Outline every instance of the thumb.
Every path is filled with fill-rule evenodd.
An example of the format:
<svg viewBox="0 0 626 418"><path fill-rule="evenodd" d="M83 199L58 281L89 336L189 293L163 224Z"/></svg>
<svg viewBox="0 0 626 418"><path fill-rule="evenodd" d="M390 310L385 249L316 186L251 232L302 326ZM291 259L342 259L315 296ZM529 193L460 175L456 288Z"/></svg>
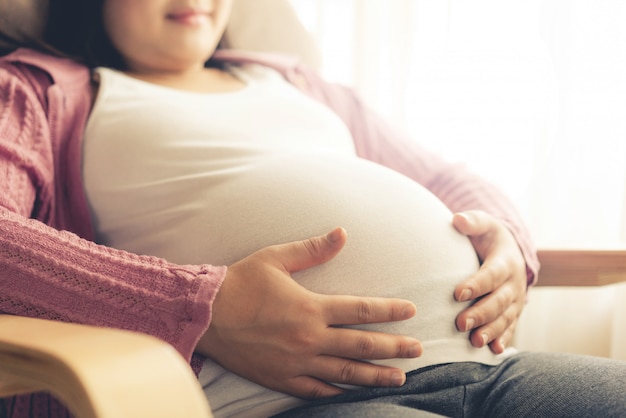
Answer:
<svg viewBox="0 0 626 418"><path fill-rule="evenodd" d="M307 269L314 266L325 263L335 257L341 250L345 244L347 238L345 229L339 227L325 235L316 236L302 241L298 241L285 244L281 244L276 247L280 254L280 259L285 269L289 272L294 272Z"/></svg>

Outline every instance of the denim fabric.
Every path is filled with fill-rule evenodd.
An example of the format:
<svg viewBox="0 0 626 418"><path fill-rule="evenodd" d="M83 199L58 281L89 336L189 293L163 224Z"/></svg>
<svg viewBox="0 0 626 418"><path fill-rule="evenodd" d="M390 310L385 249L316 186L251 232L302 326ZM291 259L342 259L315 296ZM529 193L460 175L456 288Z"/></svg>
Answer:
<svg viewBox="0 0 626 418"><path fill-rule="evenodd" d="M550 353L520 353L509 358L497 366L489 366L476 363L453 363L428 367L411 372L407 376L407 381L402 388L378 388L355 391L331 398L312 402L304 406L280 414L276 417L357 417L361 418L376 417L395 418L431 416L472 417L626 417L626 362L586 356Z"/></svg>

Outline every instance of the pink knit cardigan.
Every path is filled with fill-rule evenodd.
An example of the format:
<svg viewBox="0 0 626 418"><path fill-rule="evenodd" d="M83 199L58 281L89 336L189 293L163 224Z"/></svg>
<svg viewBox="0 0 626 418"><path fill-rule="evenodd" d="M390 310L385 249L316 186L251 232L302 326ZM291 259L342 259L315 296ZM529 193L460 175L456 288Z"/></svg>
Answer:
<svg viewBox="0 0 626 418"><path fill-rule="evenodd" d="M225 275L226 267L206 265L176 265L157 258L132 254L96 244L81 176L81 140L92 101L89 69L68 60L56 58L26 49L20 49L0 59L0 312L11 314L125 329L149 334L167 341L198 369L200 359L192 353L195 345L210 323L212 303ZM255 62L275 68L302 91L332 108L351 130L359 156L390 167L416 180L440 198L453 211L482 209L501 219L513 232L526 259L529 285L534 282L539 266L529 234L510 202L494 187L468 172L461 166L451 165L391 129L359 100L350 89L324 82L317 74L291 58L231 51L217 51L215 59L234 63ZM0 416L67 416L67 411L57 402L39 394L0 401Z"/></svg>

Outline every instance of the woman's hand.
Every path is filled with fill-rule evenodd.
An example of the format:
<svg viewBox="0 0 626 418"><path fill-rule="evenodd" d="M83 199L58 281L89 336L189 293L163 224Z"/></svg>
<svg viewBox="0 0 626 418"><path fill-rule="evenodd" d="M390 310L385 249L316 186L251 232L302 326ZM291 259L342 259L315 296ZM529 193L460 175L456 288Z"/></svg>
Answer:
<svg viewBox="0 0 626 418"><path fill-rule="evenodd" d="M462 332L471 330L470 339L473 346L480 347L488 344L493 352L497 354L502 353L512 338L520 315L525 304L527 281L525 261L514 237L507 227L492 216L482 211L477 210L454 214L453 224L459 232L469 237L481 261L481 266L478 272L457 286L454 294L457 301L478 300L456 318L456 326Z"/></svg>
<svg viewBox="0 0 626 418"><path fill-rule="evenodd" d="M364 324L405 320L415 315L416 307L409 301L392 299L320 295L307 290L291 279L291 273L321 264L331 259L341 250L346 240L345 230L339 228L324 236L320 236L303 241L267 247L230 266L223 284L214 302L211 326L197 345L197 351L210 357L227 369L266 387L306 399L312 399L340 394L343 390L330 383L337 383L367 386L401 386L405 380L405 374L399 369L375 365L354 359L412 358L421 355L421 345L417 340L405 337L345 328L337 328L332 325Z"/></svg>

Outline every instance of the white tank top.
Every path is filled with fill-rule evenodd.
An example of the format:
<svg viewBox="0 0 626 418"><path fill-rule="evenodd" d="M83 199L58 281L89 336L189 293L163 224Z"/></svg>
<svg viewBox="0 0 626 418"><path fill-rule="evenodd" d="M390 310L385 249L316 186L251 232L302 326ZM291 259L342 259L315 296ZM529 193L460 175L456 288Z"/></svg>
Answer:
<svg viewBox="0 0 626 418"><path fill-rule="evenodd" d="M228 265L267 245L303 239L343 226L348 232L348 242L340 254L328 263L293 275L304 287L319 293L398 297L409 299L417 305L417 316L399 323L366 325L361 328L413 336L421 340L425 351L420 358L379 361L409 371L432 364L463 361L497 364L503 357L493 355L488 348L477 349L470 346L467 334L457 332L454 319L468 305L453 301L453 287L478 269L477 257L469 240L452 228L450 211L426 189L400 174L357 157L346 125L330 110L300 93L273 71L256 65L230 69L247 84L240 92L204 94L186 92L144 82L110 69L97 69L101 87L85 132L83 175L99 240L104 244L136 253L158 256L175 263ZM264 388L239 377L207 359L200 376L215 416L265 416L295 406L303 401Z"/></svg>

